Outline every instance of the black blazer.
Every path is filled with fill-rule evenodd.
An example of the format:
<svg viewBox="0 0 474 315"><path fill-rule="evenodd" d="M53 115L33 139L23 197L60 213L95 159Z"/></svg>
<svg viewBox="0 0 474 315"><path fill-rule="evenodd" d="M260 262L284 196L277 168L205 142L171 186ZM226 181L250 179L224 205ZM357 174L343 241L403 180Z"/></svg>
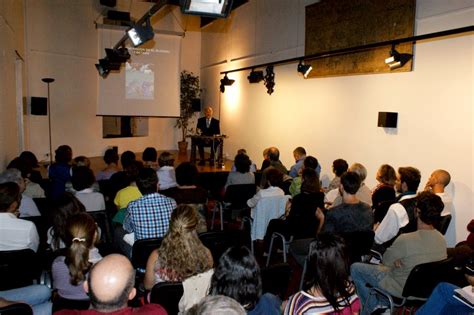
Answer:
<svg viewBox="0 0 474 315"><path fill-rule="evenodd" d="M206 123L206 119L207 118L203 117L198 119L197 126L201 131L201 134L207 136L211 136L220 134L220 131L219 120L215 119L216 118L211 118L211 120L209 128L207 128Z"/></svg>

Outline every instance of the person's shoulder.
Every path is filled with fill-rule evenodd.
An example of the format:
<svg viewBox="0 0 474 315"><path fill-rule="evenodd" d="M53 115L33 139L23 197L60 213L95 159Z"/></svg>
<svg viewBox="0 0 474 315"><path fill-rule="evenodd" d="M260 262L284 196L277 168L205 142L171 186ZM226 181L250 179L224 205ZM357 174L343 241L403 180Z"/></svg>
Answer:
<svg viewBox="0 0 474 315"><path fill-rule="evenodd" d="M157 304L146 304L138 308L133 308L131 314L141 315L142 313L143 315L150 314L158 314L158 315L162 314L164 315L168 313L166 311L161 305Z"/></svg>

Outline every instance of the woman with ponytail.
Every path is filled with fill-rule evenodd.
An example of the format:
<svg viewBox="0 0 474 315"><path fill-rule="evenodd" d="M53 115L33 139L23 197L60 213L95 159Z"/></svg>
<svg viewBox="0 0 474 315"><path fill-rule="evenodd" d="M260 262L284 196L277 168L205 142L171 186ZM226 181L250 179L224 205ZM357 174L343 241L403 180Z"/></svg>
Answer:
<svg viewBox="0 0 474 315"><path fill-rule="evenodd" d="M66 231L64 240L66 247L65 256L59 256L54 260L52 265L53 285L53 289L57 290L57 297L53 302L53 312L64 308L73 309L87 309L89 306L89 298L83 288L83 283L92 264L101 259L100 255L91 261L90 250L94 248L97 240L97 226L93 218L88 213L80 213L69 217L66 226Z"/></svg>

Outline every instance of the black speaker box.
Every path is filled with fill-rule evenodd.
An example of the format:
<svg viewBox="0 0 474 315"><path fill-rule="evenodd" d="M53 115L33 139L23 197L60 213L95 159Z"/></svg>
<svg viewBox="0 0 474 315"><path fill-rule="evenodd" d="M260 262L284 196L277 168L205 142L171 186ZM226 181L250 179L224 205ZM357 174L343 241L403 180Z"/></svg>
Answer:
<svg viewBox="0 0 474 315"><path fill-rule="evenodd" d="M192 99L191 104L192 108L194 111L195 112L200 112L201 110L201 100L199 99Z"/></svg>
<svg viewBox="0 0 474 315"><path fill-rule="evenodd" d="M31 114L34 115L47 115L47 98L45 97L31 97Z"/></svg>
<svg viewBox="0 0 474 315"><path fill-rule="evenodd" d="M398 113L396 112L379 112L378 115L378 127L391 128L396 128L397 126L398 117Z"/></svg>

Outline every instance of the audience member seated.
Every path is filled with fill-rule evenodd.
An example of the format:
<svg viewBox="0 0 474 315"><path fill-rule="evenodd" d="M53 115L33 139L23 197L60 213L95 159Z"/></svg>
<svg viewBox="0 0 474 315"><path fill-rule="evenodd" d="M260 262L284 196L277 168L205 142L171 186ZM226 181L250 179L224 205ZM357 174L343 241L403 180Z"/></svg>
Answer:
<svg viewBox="0 0 474 315"><path fill-rule="evenodd" d="M139 172L143 167L141 162L135 161L128 165L127 166L124 173L126 175L125 179L128 183L125 187L119 190L116 194L114 199L114 203L118 210L113 219L113 222L117 223L122 226L124 220L127 208L130 202L134 201L142 197L142 195L136 184L136 180Z"/></svg>
<svg viewBox="0 0 474 315"><path fill-rule="evenodd" d="M186 312L186 315L246 315L247 313L243 307L235 300L229 297L221 295L216 295L214 296L210 295L201 300L201 302L196 305L192 308Z"/></svg>
<svg viewBox="0 0 474 315"><path fill-rule="evenodd" d="M243 153L240 153L235 156L234 161L235 171L231 171L228 176L226 182L225 187L226 189L229 185L250 184L255 184L255 174L250 171L250 167L252 163L247 155Z"/></svg>
<svg viewBox="0 0 474 315"><path fill-rule="evenodd" d="M98 238L97 226L93 218L88 213L80 213L69 218L66 225L66 230L65 241L66 247L65 256L58 256L53 262L52 267L53 289L57 290L58 297L53 302L53 307L55 311L60 309L69 308L75 308L86 309L90 306L88 302L89 298L83 287L83 283L92 264L103 258L100 255L92 261L89 255L91 249L93 249Z"/></svg>
<svg viewBox="0 0 474 315"><path fill-rule="evenodd" d="M340 182L340 178L344 172L345 173L348 169L348 163L343 159L336 159L335 161L334 159L332 166L332 170L335 176L331 181L329 185L325 191L329 191L335 189L339 189Z"/></svg>
<svg viewBox="0 0 474 315"><path fill-rule="evenodd" d="M267 179L266 180L267 173L269 169L276 169L282 173L286 178L284 176L283 180L285 180L289 177L287 168L283 165L279 159L279 155L280 155L278 148L274 147L270 147L268 153L270 164L265 170L263 170L261 179L260 186L263 187L266 185Z"/></svg>
<svg viewBox="0 0 474 315"><path fill-rule="evenodd" d="M193 207L186 205L180 205L172 212L169 229L162 242L160 247L152 252L147 262L144 284L146 289L150 290L157 283L165 281L178 282L184 282L184 293L179 306L180 311L182 312L201 300L207 294L209 287L210 279L213 273L213 259L210 250L203 245L199 238L196 230L198 223L198 213ZM190 286L185 283L194 275L194 279L189 281Z"/></svg>
<svg viewBox="0 0 474 315"><path fill-rule="evenodd" d="M159 182L159 190L161 191L169 189L177 186L176 177L174 166L174 157L170 152L164 151L159 155L158 161L159 169L157 170L157 174Z"/></svg>
<svg viewBox="0 0 474 315"><path fill-rule="evenodd" d="M38 285L37 284L28 286L4 291L0 291L0 308L11 304L20 303L25 303L31 306L34 315L50 315L52 312L52 305L50 301L51 295L51 289L44 285Z"/></svg>
<svg viewBox="0 0 474 315"><path fill-rule="evenodd" d="M451 178L450 174L446 170L438 169L433 172L427 182L425 186L425 191L430 191L434 193L439 196L442 200L444 204L444 208L441 214L443 216L453 213L453 201L451 196L445 191L445 187L450 183Z"/></svg>
<svg viewBox="0 0 474 315"><path fill-rule="evenodd" d="M0 251L5 251L25 249L29 248L36 252L39 245L39 237L34 223L29 221L23 220L18 218L19 212L19 207L21 199L20 190L17 184L10 182L0 184Z"/></svg>
<svg viewBox="0 0 474 315"><path fill-rule="evenodd" d="M256 164L254 163L250 160L251 165L250 166L250 172L255 173L257 171ZM244 149L240 149L237 151L237 155L240 154L244 154L248 156L247 151ZM237 171L235 163L235 160L234 163L231 168L231 172L235 172Z"/></svg>
<svg viewBox="0 0 474 315"><path fill-rule="evenodd" d="M293 156L295 160L295 164L291 167L289 172L289 176L293 178L297 177L300 173L300 169L302 168L304 159L306 158L306 150L302 147L296 147L293 152Z"/></svg>
<svg viewBox="0 0 474 315"><path fill-rule="evenodd" d="M189 162L182 162L176 169L176 178L178 186L167 190L162 193L167 196L174 199L177 204L205 204L207 201L207 191L203 188L198 185L199 173L196 166Z"/></svg>
<svg viewBox="0 0 474 315"><path fill-rule="evenodd" d="M129 203L124 221L123 228L127 231L134 234L134 240L163 237L168 230L170 217L172 212L176 207L176 201L157 192L158 182L158 178L155 171L150 168L144 168L139 171L136 183L143 196L136 200Z"/></svg>
<svg viewBox="0 0 474 315"><path fill-rule="evenodd" d="M290 210L285 219L275 219L271 220L267 228L265 239L266 248L268 248L273 232L283 233L286 239L293 235L294 239L307 238L314 238L319 230L320 221L315 214L317 208L324 209L324 195L320 189L319 178L315 170L309 168L305 168L302 175L303 181L301 187L301 193L295 196L292 200Z"/></svg>
<svg viewBox="0 0 474 315"><path fill-rule="evenodd" d="M143 151L142 156L142 160L144 167L152 168L153 169L156 171L158 167L157 160L157 152L155 148L152 147L148 147Z"/></svg>
<svg viewBox="0 0 474 315"><path fill-rule="evenodd" d="M362 304L363 310L362 314L370 314L378 306L388 307L388 301L384 298L378 295L371 295L369 299L369 288L367 284L380 288L397 297L401 297L404 286L411 271L415 266L425 263L439 261L446 258L446 242L442 234L437 231L433 226L439 219L444 206L440 197L430 192L421 192L416 198L416 212L417 228L416 232L401 234L395 241L386 251L383 256L382 265L373 265L361 263L354 263L351 267L351 275L356 287L358 295Z"/></svg>
<svg viewBox="0 0 474 315"><path fill-rule="evenodd" d="M24 151L20 154L19 158L27 162L29 166L30 168L31 166L31 173L29 177L29 179L33 182L40 184L42 184L42 181L41 168L38 161L37 157L32 152L28 151Z"/></svg>
<svg viewBox="0 0 474 315"><path fill-rule="evenodd" d="M289 298L284 309L284 314L359 314L360 307L360 303L355 291L355 287L351 282L349 278L349 261L346 253L347 249L343 239L339 236L332 234L322 233L311 243L310 248L306 272L304 276L303 291L300 291Z"/></svg>
<svg viewBox="0 0 474 315"><path fill-rule="evenodd" d="M260 269L254 257L248 248L244 247L236 247L234 246L226 250L219 260L211 280L210 295L224 295L234 299L244 307L248 314L281 314L280 310L281 302L279 298L270 293L262 294L262 284L261 280Z"/></svg>
<svg viewBox="0 0 474 315"><path fill-rule="evenodd" d="M72 161L72 167L85 167L90 169L90 165L91 165L90 159L85 156L81 156L83 155L75 157Z"/></svg>
<svg viewBox="0 0 474 315"><path fill-rule="evenodd" d="M284 196L284 191L279 187L281 184L283 179L283 175L278 169L274 168L269 168L266 177L266 181L262 189L259 190L252 198L247 201L247 205L251 208L255 208L260 200L264 198L275 196Z"/></svg>
<svg viewBox="0 0 474 315"><path fill-rule="evenodd" d="M92 267L88 276L83 285L84 290L89 293L90 299L91 309L85 310L62 310L54 314L57 315L90 315L111 314L130 315L134 314L139 315L154 314L161 315L165 315L166 311L158 304L149 304L136 308L128 307L128 301L134 299L136 294L136 289L134 288L135 280L135 272L130 262L126 257L116 254L112 254L107 256Z"/></svg>
<svg viewBox="0 0 474 315"><path fill-rule="evenodd" d="M31 198L45 198L45 193L43 189L39 184L35 182L30 179L33 172L31 164L27 160L17 157L8 164L7 169L18 169L20 172L25 184L25 189L23 195L27 196Z"/></svg>
<svg viewBox="0 0 474 315"><path fill-rule="evenodd" d="M120 190L128 186L129 182L127 177L126 170L129 166L136 162L136 157L134 153L130 151L124 151L121 156L120 159L122 167L122 171L119 171L113 174L110 178L111 194L112 198L114 198L116 193Z"/></svg>
<svg viewBox="0 0 474 315"><path fill-rule="evenodd" d="M105 203L104 196L99 192L95 192L92 187L95 182L95 178L92 170L85 166L76 166L78 167L73 167L72 172L71 182L73 187L76 192L75 195L78 200L85 206L86 211L90 212L97 211L105 210Z"/></svg>
<svg viewBox="0 0 474 315"><path fill-rule="evenodd" d="M65 192L67 182L70 181L71 175L71 168L70 164L72 159L73 153L71 147L67 145L61 145L56 149L55 154L55 162L49 166L48 172L48 176L51 182L51 189L50 194L52 199L55 199Z"/></svg>
<svg viewBox="0 0 474 315"><path fill-rule="evenodd" d="M381 245L387 242L391 242L399 233L401 228L404 228L403 232L412 232L416 230L415 203L416 192L420 183L421 175L418 169L411 167L399 167L396 184L396 189L400 194L397 199L398 202L391 204L385 216L379 225L376 225L375 236L375 243ZM382 251L385 246L379 246L378 249Z"/></svg>
<svg viewBox="0 0 474 315"><path fill-rule="evenodd" d="M270 166L269 153L270 148L265 148L262 154L263 154L263 159L262 164L260 170L261 171L263 172L266 168Z"/></svg>
<svg viewBox="0 0 474 315"><path fill-rule="evenodd" d="M13 169L8 169L3 172L0 176L0 183L12 182L17 184L20 189L21 199L19 207L20 217L29 217L42 216L38 208L34 202L32 198L24 194L25 188L26 188L25 183L20 171L18 169L12 168Z"/></svg>
<svg viewBox="0 0 474 315"><path fill-rule="evenodd" d="M372 208L376 209L380 206L382 202L386 202L391 200L395 200L396 197L395 192L395 184L397 179L395 171L393 167L387 164L382 164L379 168L377 172L376 179L378 184L375 188L372 193Z"/></svg>
<svg viewBox="0 0 474 315"><path fill-rule="evenodd" d="M97 181L110 179L112 175L120 171L118 164L119 157L116 151L112 149L107 149L105 152L103 159L107 166L103 169L98 172L96 176Z"/></svg>
<svg viewBox="0 0 474 315"><path fill-rule="evenodd" d="M360 186L355 196L361 201L372 207L372 191L366 186L364 182L367 176L367 170L362 164L358 163L354 163L349 167L348 171L356 173L360 179ZM331 206L334 207L342 203L342 195L340 193Z"/></svg>
<svg viewBox="0 0 474 315"><path fill-rule="evenodd" d="M315 157L311 156L307 156L304 160L303 163L303 167L301 168L301 172L305 169L307 168L315 170L318 175L318 179L319 177L319 173L317 172L318 166L320 169L318 161ZM293 178L292 182L289 188L289 191L292 196L293 197L300 193L301 189L302 179L302 177L300 173L297 177Z"/></svg>

